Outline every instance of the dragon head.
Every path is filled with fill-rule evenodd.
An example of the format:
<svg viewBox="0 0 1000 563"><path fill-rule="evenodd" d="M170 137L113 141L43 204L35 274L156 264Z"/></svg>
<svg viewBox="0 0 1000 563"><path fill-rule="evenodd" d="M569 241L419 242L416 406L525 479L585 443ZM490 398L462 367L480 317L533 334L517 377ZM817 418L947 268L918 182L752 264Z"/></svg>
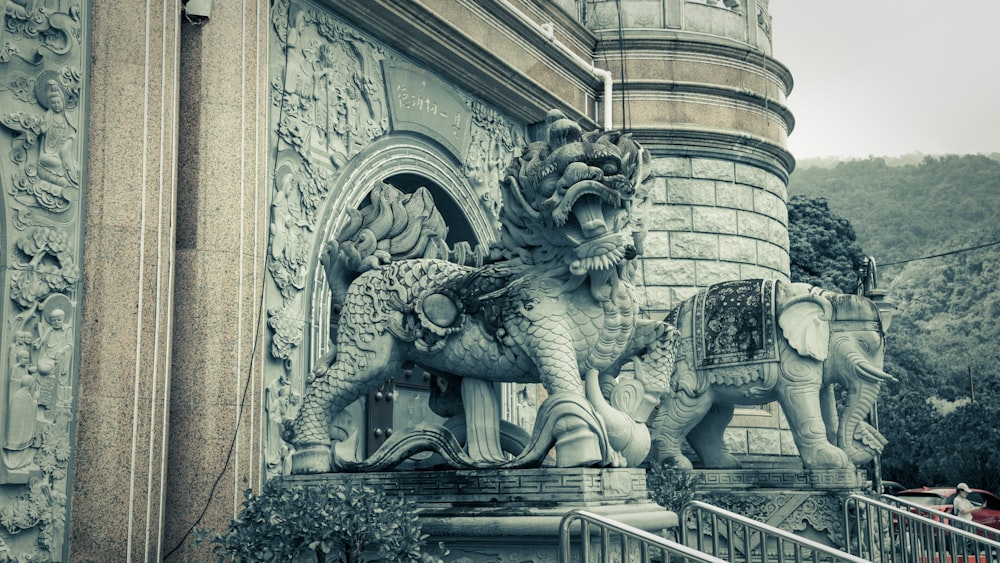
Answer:
<svg viewBox="0 0 1000 563"><path fill-rule="evenodd" d="M546 118L546 140L530 144L509 166L504 184L504 206L501 212L505 246L532 250L535 262L548 262L560 258L567 260L571 274L579 274L610 269L635 255L633 209L644 178L643 165L648 156L630 136L618 132L582 131L579 125L554 109Z"/></svg>

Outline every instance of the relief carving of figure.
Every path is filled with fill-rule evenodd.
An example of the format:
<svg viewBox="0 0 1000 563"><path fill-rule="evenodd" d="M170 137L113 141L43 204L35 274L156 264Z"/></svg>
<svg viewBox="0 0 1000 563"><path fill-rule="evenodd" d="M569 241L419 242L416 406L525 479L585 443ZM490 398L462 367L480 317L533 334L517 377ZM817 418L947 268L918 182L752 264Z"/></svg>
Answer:
<svg viewBox="0 0 1000 563"><path fill-rule="evenodd" d="M37 398L37 385L33 370L29 365L30 355L26 349L16 349L15 365L9 375L9 388L5 430L3 438L3 461L8 468L14 470L23 468L31 464L35 452L31 449L35 442L35 430L38 405Z"/></svg>
<svg viewBox="0 0 1000 563"><path fill-rule="evenodd" d="M338 154L347 155L352 142L350 135L352 129L350 121L352 117L351 112L352 98L358 98L348 71L338 59L335 45L325 43L319 46L317 65L313 78L313 89L312 96L315 101L315 122L325 136L326 148L331 155ZM344 138L344 146L336 146L338 138Z"/></svg>
<svg viewBox="0 0 1000 563"><path fill-rule="evenodd" d="M33 115L17 112L0 116L0 123L24 134L17 143L25 153L21 171L13 184L21 191L33 195L39 204L52 211L65 211L69 204L67 189L80 187L80 169L76 155L76 143L78 130L67 114L68 93L55 71L44 71L37 78L34 87L35 98L45 111L40 115ZM27 150L37 143L38 147L35 154ZM16 162L22 156L15 156Z"/></svg>
<svg viewBox="0 0 1000 563"><path fill-rule="evenodd" d="M36 94L40 103L46 110L41 119L41 128L42 137L39 149L38 171L40 179L52 184L51 193L56 196L60 196L63 188L79 186L79 170L74 152L77 129L69 120L66 114L66 94L59 82L51 78L45 80L40 92L36 83Z"/></svg>
<svg viewBox="0 0 1000 563"><path fill-rule="evenodd" d="M286 166L281 166L276 175L277 189L271 209L271 223L269 228L271 236L270 252L271 258L279 264L282 272L275 271L278 266L272 267L272 272L285 293L285 285L300 289L304 286L306 256L301 233L304 227L310 226L311 222L304 207L301 183L309 181L298 176Z"/></svg>
<svg viewBox="0 0 1000 563"><path fill-rule="evenodd" d="M444 241L447 230L426 189L403 195L389 185L375 186L369 207L349 212L348 222L334 240L328 240L322 258L336 303L342 304L335 351L311 371L299 415L286 426L285 438L294 445L293 473L313 473L339 469L379 469L417 451L435 450L457 467L536 467L554 445L557 466L634 466L644 460L651 442L644 421L666 389L676 330L665 323L641 319L628 264L636 256L631 219L637 190L643 190L645 153L629 136L614 132L584 131L556 110L547 116L547 140L527 145L506 171L501 237L484 264L457 263ZM466 409L466 427L458 433L431 427L394 435L368 460L341 459L330 423L364 392L400 372L403 362L412 361L430 372L457 382L441 417ZM520 444L503 443L500 454L479 424L488 423L491 398L482 385L493 381L540 382L549 394L539 411L533 435ZM635 378L618 377L622 364L636 363ZM645 359L656 358L657 365L641 370ZM461 444L459 436L482 442Z"/></svg>
<svg viewBox="0 0 1000 563"><path fill-rule="evenodd" d="M39 335L32 345L38 350L36 362L39 376L43 378L52 378L57 386L57 401L63 405L67 405L71 402L70 391L70 370L74 348L74 337L72 329L66 321L66 313L64 309L56 307L46 310L42 317L44 321L39 327Z"/></svg>
<svg viewBox="0 0 1000 563"><path fill-rule="evenodd" d="M310 78L303 74L306 64L301 37L302 30L305 25L306 13L300 6L293 4L290 7L290 22L285 44L286 54L285 79L284 88L286 93L291 99L291 104L296 110L301 108L312 99L312 90Z"/></svg>
<svg viewBox="0 0 1000 563"><path fill-rule="evenodd" d="M280 474L286 474L290 472L288 457L290 453L288 446L281 441L281 429L285 421L292 419L301 400L300 396L293 391L286 376L283 375L271 382L265 389L265 406L268 420L266 428L265 447L267 448L265 461L269 469Z"/></svg>
<svg viewBox="0 0 1000 563"><path fill-rule="evenodd" d="M25 330L16 330L13 336L13 342L11 345L9 353L9 371L12 372L17 364L17 357L20 351L23 351L30 354L32 338L31 333Z"/></svg>

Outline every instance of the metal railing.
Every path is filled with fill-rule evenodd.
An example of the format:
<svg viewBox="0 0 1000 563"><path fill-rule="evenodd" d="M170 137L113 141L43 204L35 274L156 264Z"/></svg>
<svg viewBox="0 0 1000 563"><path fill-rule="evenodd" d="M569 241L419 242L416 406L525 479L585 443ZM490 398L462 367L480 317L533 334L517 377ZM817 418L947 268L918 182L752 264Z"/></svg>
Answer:
<svg viewBox="0 0 1000 563"><path fill-rule="evenodd" d="M726 563L724 560L711 556L645 531L582 509L577 509L567 513L561 520L559 528L559 563L571 563L575 544L578 549L579 558L574 561L581 563L619 561L633 563ZM574 524L579 522L579 530L574 543L573 538Z"/></svg>
<svg viewBox="0 0 1000 563"><path fill-rule="evenodd" d="M680 543L733 563L777 563L792 562L833 563L837 562L866 563L866 560L837 549L751 519L699 501L690 501L679 514Z"/></svg>
<svg viewBox="0 0 1000 563"><path fill-rule="evenodd" d="M949 524L957 520L948 514L910 503L900 506L858 495L851 495L844 502L844 528L845 544L852 553L874 562L913 563L991 563L1000 561L1000 543Z"/></svg>
<svg viewBox="0 0 1000 563"><path fill-rule="evenodd" d="M945 515L945 523L995 542L1000 542L1000 530L974 522L974 521L958 518L954 518L951 514L935 510L923 505L909 501L902 497L897 497L889 495L881 495L878 500L916 513L933 519L940 518Z"/></svg>

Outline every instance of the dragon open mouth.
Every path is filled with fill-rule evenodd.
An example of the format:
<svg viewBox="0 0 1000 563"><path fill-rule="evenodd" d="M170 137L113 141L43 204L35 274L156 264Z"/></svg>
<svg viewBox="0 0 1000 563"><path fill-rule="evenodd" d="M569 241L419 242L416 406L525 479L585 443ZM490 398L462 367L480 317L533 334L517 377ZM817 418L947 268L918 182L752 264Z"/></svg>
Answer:
<svg viewBox="0 0 1000 563"><path fill-rule="evenodd" d="M582 235L587 239L591 239L603 235L609 230L604 215L602 202L599 196L589 193L580 196L577 200L572 209L572 214L576 219L580 226Z"/></svg>
<svg viewBox="0 0 1000 563"><path fill-rule="evenodd" d="M568 219L571 212L581 226L582 233L588 238L601 234L607 230L604 214L603 204L607 203L616 208L622 205L620 193L595 180L583 180L576 183L568 189L560 202L553 209L551 214L557 226L563 226Z"/></svg>
<svg viewBox="0 0 1000 563"><path fill-rule="evenodd" d="M588 271L597 271L608 270L624 260L626 241L624 235L608 224L615 219L606 216L605 202L614 205L610 210L613 214L621 204L619 195L605 185L593 180L585 180L573 185L567 192L562 202L553 212L553 217L565 224L571 214L576 221L576 225L566 224L566 237L575 244L577 259L571 264L571 271L578 274Z"/></svg>

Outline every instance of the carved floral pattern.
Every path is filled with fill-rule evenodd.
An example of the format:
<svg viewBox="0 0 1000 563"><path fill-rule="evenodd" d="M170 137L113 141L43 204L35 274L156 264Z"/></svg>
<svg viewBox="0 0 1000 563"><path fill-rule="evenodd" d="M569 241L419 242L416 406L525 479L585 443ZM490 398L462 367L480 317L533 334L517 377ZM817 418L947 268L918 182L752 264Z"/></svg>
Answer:
<svg viewBox="0 0 1000 563"><path fill-rule="evenodd" d="M814 493L808 494L770 493L772 494L748 493L747 494L709 495L704 501L715 506L796 534L808 533L814 535L821 534L825 535L830 544L836 546L843 544L842 502L832 495ZM702 530L712 530L708 519L702 523ZM688 529L693 529L694 522L687 522ZM734 542L734 546L738 546L740 542ZM705 513L704 518L711 518Z"/></svg>

